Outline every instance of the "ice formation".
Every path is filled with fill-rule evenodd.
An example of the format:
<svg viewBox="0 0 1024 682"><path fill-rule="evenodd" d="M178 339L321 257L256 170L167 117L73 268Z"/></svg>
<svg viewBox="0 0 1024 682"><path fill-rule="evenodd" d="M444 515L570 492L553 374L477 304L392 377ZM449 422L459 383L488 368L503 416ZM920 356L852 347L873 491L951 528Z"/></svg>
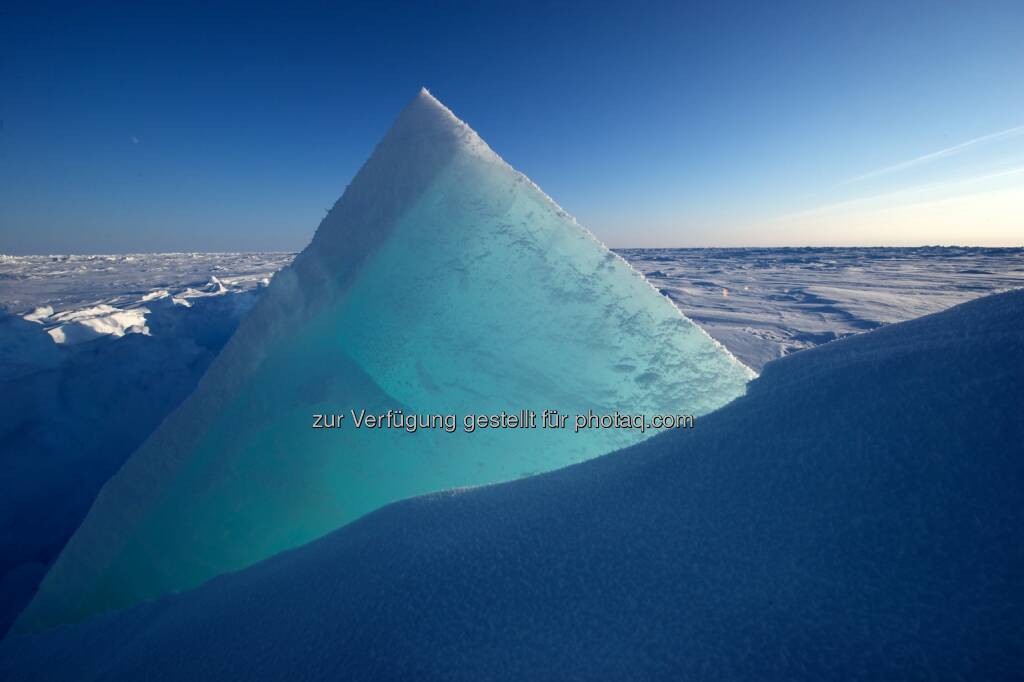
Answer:
<svg viewBox="0 0 1024 682"><path fill-rule="evenodd" d="M669 432L614 454L529 479L401 501L300 548L190 591L38 635L11 637L0 648L0 676L8 680L193 679L500 680L558 679L749 680L1005 680L1018 678L1024 641L1024 509L1020 497L1024 479L1024 290L976 300L942 313L847 338L771 362L744 397L705 417L693 433Z"/></svg>
<svg viewBox="0 0 1024 682"><path fill-rule="evenodd" d="M634 430L485 429L465 432L311 428L313 415L400 409L407 414L481 414L556 409L563 413L706 414L742 394L752 373L523 176L506 164L468 127L424 90L410 103L291 266L279 273L190 397L142 446L103 490L15 627L34 631L195 585L311 540L392 501L435 490L503 481L561 467L636 442L644 436Z"/></svg>

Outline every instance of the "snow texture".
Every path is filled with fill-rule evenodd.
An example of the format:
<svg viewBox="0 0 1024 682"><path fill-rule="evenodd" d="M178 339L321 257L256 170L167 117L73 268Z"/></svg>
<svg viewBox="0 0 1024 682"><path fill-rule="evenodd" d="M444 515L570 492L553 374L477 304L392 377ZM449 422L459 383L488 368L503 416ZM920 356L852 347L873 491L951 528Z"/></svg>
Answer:
<svg viewBox="0 0 1024 682"><path fill-rule="evenodd" d="M196 585L327 533L391 501L431 491L511 479L565 466L636 442L646 436L630 430L489 430L472 434L347 428L326 432L311 429L312 415L402 409L408 414L458 414L557 409L564 413L706 414L742 394L753 373L662 296L642 276L586 232L525 177L503 162L474 132L424 91L408 106L292 265L278 273L188 400L169 417L103 490L15 625L22 630L40 629Z"/></svg>
<svg viewBox="0 0 1024 682"><path fill-rule="evenodd" d="M770 360L838 338L939 311L979 296L1024 286L1024 248L922 247L912 248L656 249L627 249L619 252L690 317L746 364L758 372Z"/></svg>
<svg viewBox="0 0 1024 682"><path fill-rule="evenodd" d="M14 314L40 307L49 307L59 313L101 305L131 309L144 301L163 290L176 298L187 298L209 286L212 277L222 284L227 292L244 292L257 288L293 259L292 253L151 253L147 254L99 255L0 256L0 308Z"/></svg>
<svg viewBox="0 0 1024 682"><path fill-rule="evenodd" d="M9 637L0 647L0 677L11 680L381 679L685 679L834 680L1019 679L1024 638L1024 504L1024 392L1024 290L974 300L944 312L840 340L769 363L744 396L699 420L696 430L669 432L621 451L550 473L504 484L433 494L389 505L321 539L188 591L45 633Z"/></svg>

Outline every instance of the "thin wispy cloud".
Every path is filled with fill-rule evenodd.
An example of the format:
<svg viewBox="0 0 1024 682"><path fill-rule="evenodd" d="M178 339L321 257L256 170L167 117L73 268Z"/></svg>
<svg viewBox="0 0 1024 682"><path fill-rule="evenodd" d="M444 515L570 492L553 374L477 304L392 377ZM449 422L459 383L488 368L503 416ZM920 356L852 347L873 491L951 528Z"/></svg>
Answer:
<svg viewBox="0 0 1024 682"><path fill-rule="evenodd" d="M951 156L978 145L1024 135L1024 124L1012 128L975 138L959 144L892 165L874 170L844 181L839 185L845 185L880 176L900 171Z"/></svg>
<svg viewBox="0 0 1024 682"><path fill-rule="evenodd" d="M948 181L918 185L902 189L823 205L779 216L773 222L789 221L795 219L850 210L873 204L903 200L908 203L923 195L937 192L947 194L981 183L1007 177L1024 175L1024 165L1007 168L991 173ZM1024 132L1024 125L1020 128Z"/></svg>

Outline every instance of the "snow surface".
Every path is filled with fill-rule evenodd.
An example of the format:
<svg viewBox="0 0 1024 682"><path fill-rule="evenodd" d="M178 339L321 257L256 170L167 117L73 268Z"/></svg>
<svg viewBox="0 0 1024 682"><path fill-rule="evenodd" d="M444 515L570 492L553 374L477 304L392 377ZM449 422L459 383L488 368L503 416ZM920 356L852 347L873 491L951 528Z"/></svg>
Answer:
<svg viewBox="0 0 1024 682"><path fill-rule="evenodd" d="M84 256L0 256L0 309L41 324L57 343L79 343L105 336L119 337L131 333L151 334L145 320L155 306L174 305L190 307L193 299L230 294L248 294L268 284L274 273L291 262L293 254L281 253L254 254L250 253L222 254L170 253Z"/></svg>
<svg viewBox="0 0 1024 682"><path fill-rule="evenodd" d="M925 247L913 248L668 249L627 249L619 252L689 316L751 368L760 371L766 362L803 348L812 347L834 339L939 311L982 295L1024 286L1024 248Z"/></svg>
<svg viewBox="0 0 1024 682"><path fill-rule="evenodd" d="M553 409L563 413L704 415L742 394L753 373L656 291L642 276L583 229L526 178L502 161L473 131L424 91L407 107L321 225L309 247L276 276L188 400L166 420L108 484L43 581L16 628L43 628L195 585L320 536L384 504L428 491L513 479L590 458L649 437L638 430L488 429L474 433L343 428L329 433L312 429L313 415L396 409L419 415L459 415Z"/></svg>
<svg viewBox="0 0 1024 682"><path fill-rule="evenodd" d="M316 541L191 590L41 634L9 637L0 647L0 677L11 680L379 679L711 679L814 680L1013 679L1021 676L1019 653L1024 650L1024 504L1024 391L1024 290L975 300L947 311L837 341L770 363L745 396L700 420L694 431L669 432L622 451L558 471L504 484L435 494L392 504Z"/></svg>
<svg viewBox="0 0 1024 682"><path fill-rule="evenodd" d="M160 253L113 255L94 255L0 256L0 308L15 313L47 305L60 312L104 304L119 307L130 307L144 300L146 296L164 290L176 297L188 297L190 290L203 289L214 276L229 290L242 291L255 288L292 260L293 253Z"/></svg>

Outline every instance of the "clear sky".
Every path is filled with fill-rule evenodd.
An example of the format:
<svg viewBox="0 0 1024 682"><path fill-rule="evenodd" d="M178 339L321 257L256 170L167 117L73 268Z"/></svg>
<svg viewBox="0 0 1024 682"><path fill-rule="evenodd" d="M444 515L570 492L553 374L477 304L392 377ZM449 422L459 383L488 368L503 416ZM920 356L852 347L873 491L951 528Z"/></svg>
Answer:
<svg viewBox="0 0 1024 682"><path fill-rule="evenodd" d="M7 0L0 7L0 253L95 253L180 250L298 250L406 103L424 84L508 160L611 246L1024 244L1024 2L977 2L601 3L324 3L265 8L256 3L118 3L83 0L62 5Z"/></svg>

